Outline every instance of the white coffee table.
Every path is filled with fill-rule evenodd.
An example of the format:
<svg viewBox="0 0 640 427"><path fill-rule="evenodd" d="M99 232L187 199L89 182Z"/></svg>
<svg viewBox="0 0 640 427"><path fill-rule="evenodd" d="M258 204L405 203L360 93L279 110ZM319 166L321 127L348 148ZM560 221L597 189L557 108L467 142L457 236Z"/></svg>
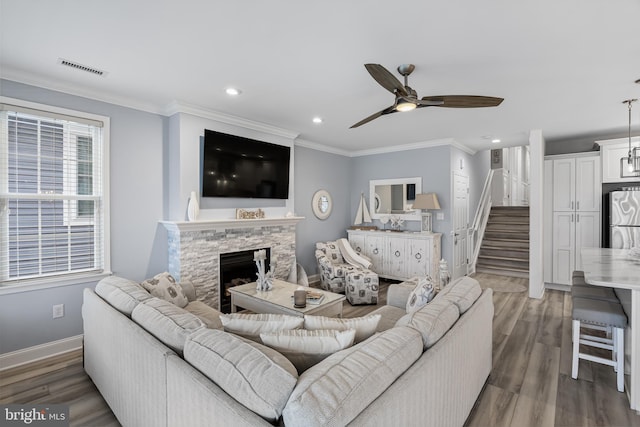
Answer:
<svg viewBox="0 0 640 427"><path fill-rule="evenodd" d="M255 282L233 287L228 289L231 295L231 311L236 312L238 306L256 313L266 313L285 314L303 317L306 314L310 314L331 317L342 317L342 309L345 295L339 294L313 288L314 292L322 293L325 297L320 304L308 304L303 308L294 308L292 296L294 291L300 287L299 285L276 279L273 282L273 288L269 291L257 291Z"/></svg>

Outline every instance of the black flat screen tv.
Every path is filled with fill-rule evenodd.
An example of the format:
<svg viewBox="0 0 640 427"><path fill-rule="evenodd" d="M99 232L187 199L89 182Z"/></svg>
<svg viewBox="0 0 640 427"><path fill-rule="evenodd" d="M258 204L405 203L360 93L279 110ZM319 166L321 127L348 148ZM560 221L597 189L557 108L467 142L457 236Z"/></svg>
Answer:
<svg viewBox="0 0 640 427"><path fill-rule="evenodd" d="M289 177L290 147L265 142L205 129L204 139L202 173L202 197L267 198L265 199L287 199L289 191Z"/></svg>

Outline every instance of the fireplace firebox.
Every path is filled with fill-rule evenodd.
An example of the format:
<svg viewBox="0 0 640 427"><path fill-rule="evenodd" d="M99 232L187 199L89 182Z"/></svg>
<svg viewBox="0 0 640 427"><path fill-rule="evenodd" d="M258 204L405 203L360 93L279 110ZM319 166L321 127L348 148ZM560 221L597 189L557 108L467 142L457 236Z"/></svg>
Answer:
<svg viewBox="0 0 640 427"><path fill-rule="evenodd" d="M257 269L254 260L254 251L262 249L266 250L267 257L265 265L267 272L270 267L270 248L257 248L259 249L225 253L220 253L220 286L219 291L220 311L223 313L231 313L231 296L228 288L256 281L257 275Z"/></svg>

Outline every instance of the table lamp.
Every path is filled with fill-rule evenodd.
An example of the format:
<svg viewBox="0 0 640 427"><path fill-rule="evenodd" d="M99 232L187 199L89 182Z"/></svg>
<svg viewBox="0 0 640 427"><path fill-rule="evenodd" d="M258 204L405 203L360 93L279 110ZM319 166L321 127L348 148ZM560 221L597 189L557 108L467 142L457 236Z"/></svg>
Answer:
<svg viewBox="0 0 640 427"><path fill-rule="evenodd" d="M431 213L426 210L432 209L439 210L440 207L436 193L426 193L424 194L418 194L413 205L413 209L419 209L423 210L422 215L422 232L432 233L432 217Z"/></svg>

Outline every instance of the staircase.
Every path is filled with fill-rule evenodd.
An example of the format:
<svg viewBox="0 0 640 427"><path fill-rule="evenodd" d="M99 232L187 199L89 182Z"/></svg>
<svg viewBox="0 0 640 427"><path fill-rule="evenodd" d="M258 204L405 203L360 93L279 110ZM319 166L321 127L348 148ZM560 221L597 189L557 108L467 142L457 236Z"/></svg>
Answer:
<svg viewBox="0 0 640 427"><path fill-rule="evenodd" d="M506 276L527 278L529 274L529 207L492 206L476 266L476 271Z"/></svg>

